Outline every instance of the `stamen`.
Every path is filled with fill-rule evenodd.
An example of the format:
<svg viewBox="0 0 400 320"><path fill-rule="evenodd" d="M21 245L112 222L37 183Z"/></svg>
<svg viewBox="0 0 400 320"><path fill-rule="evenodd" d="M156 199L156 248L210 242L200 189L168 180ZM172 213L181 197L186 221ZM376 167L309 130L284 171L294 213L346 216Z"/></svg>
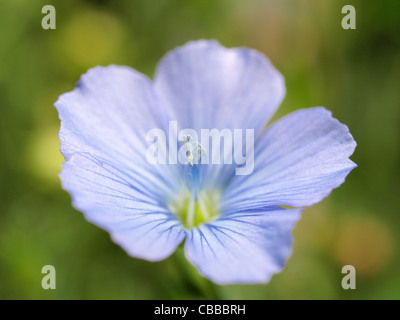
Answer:
<svg viewBox="0 0 400 320"><path fill-rule="evenodd" d="M190 193L190 198L188 207L187 218L187 222L186 222L188 226L192 226L194 225L195 211L195 206L196 194L193 192Z"/></svg>
<svg viewBox="0 0 400 320"><path fill-rule="evenodd" d="M200 193L197 195L197 199L202 213L204 219L207 221L210 219L210 215L208 211L207 207L204 202L202 195Z"/></svg>
<svg viewBox="0 0 400 320"><path fill-rule="evenodd" d="M201 173L201 169L200 165L195 164L190 166L190 162L185 169L185 177L187 186L190 193L190 198L187 211L187 219L186 224L189 226L193 226L195 221L196 205L198 201L199 195L202 188Z"/></svg>
<svg viewBox="0 0 400 320"><path fill-rule="evenodd" d="M204 165L201 162L201 158L206 155L201 145L194 141L190 135L186 135L182 137L182 143L185 148L185 155L187 160L187 164L184 168L184 175L186 183L186 187L181 194L177 196L175 200L169 204L169 209L179 217L186 228L190 229L218 217L220 193L216 190L212 192L206 192L203 188Z"/></svg>

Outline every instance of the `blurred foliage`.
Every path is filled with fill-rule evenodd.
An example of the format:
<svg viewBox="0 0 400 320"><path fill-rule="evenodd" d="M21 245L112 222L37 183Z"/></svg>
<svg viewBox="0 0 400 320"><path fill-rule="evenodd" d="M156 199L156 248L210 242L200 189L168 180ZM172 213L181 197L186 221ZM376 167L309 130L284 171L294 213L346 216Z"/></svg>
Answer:
<svg viewBox="0 0 400 320"><path fill-rule="evenodd" d="M173 299L177 298L264 299L302 298L307 299L400 299L400 220L399 215L400 147L400 2L396 0L328 0L285 0L213 1L155 0L83 1L1 0L0 8L0 299ZM321 203L305 210L303 218L294 231L295 239L293 254L285 270L266 285L218 286L198 276L197 271L184 259L181 247L171 258L156 264L128 257L121 248L112 243L107 233L84 220L83 216L72 208L69 195L61 189L58 174L62 160L57 135L59 120L53 104L61 93L71 90L83 72L96 65L119 64L129 65L152 77L158 60L169 50L188 41L201 38L216 38L225 46L248 46L264 52L285 76L288 93L275 119L299 108L324 105L342 122L348 125L358 144L352 159L359 165L348 177L346 183ZM341 267L347 263L357 268L357 289L344 291L341 287ZM352 3L357 9L357 30L341 29L341 7ZM41 7L47 4L53 4L57 11L57 30L41 29ZM55 265L57 272L57 290L41 289L41 267L48 264Z"/></svg>

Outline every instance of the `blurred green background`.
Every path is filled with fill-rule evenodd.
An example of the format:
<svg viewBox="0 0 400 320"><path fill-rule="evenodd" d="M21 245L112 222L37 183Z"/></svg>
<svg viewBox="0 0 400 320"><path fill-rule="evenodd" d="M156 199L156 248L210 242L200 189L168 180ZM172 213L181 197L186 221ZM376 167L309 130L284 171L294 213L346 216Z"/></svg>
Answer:
<svg viewBox="0 0 400 320"><path fill-rule="evenodd" d="M196 1L174 0L67 1L55 0L0 0L0 298L7 299L215 299L400 299L400 212L399 207L400 153L400 1L350 0L250 0L206 0ZM128 65L152 77L157 61L168 51L188 41L201 38L216 38L225 46L249 46L265 53L286 78L287 95L275 119L296 109L322 105L333 111L333 115L349 127L358 145L352 159L359 165L348 177L346 183L318 205L306 209L294 232L294 250L285 270L266 285L217 286L198 276L196 270L184 261L181 250L165 261L152 263L128 257L120 247L112 243L107 233L86 221L81 214L72 208L69 195L61 189L58 175L62 161L57 134L59 126L58 116L53 104L61 93L72 90L80 75L93 66L113 64ZM355 265L357 272L357 290L343 290L341 286L341 267L348 264ZM357 30L343 30L341 26L341 8L348 3L354 5L357 12ZM57 290L41 289L41 267L50 264L57 269ZM53 4L57 11L57 30L42 30L42 7L47 4Z"/></svg>

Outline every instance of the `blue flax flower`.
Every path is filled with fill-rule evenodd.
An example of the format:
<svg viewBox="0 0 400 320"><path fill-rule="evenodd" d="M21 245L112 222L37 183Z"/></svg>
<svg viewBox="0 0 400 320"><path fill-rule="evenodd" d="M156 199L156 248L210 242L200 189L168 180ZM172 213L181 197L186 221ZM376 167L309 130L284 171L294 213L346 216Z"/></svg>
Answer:
<svg viewBox="0 0 400 320"><path fill-rule="evenodd" d="M218 284L267 282L273 274L282 270L291 252L292 239L291 232L303 208L319 202L344 181L347 174L356 166L349 158L356 145L347 127L331 116L331 112L322 107L298 110L263 129L278 107L285 94L284 79L262 54L246 48L227 49L215 41L195 41L178 48L167 54L159 64L153 81L131 68L119 66L96 67L84 74L73 91L62 95L56 103L61 121L60 137L62 154L65 158L61 175L63 187L71 194L74 207L83 212L87 220L108 231L113 239L131 256L151 261L159 261L171 255L183 240L186 258L205 276ZM179 128L204 129L255 129L254 171L247 175L236 175L232 164L156 165L149 163L145 155L148 148L147 133L154 128L167 129L171 120L177 121Z"/></svg>

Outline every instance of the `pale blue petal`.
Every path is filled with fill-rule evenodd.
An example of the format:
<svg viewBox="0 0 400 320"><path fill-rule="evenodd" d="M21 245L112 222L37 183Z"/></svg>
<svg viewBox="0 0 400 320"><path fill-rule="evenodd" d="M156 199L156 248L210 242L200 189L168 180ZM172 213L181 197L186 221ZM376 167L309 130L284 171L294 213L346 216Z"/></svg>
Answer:
<svg viewBox="0 0 400 320"><path fill-rule="evenodd" d="M86 219L109 232L113 240L123 248L131 256L152 261L162 260L172 254L185 236L185 232L177 218L164 208L146 188L151 187L150 183L146 187L135 181L129 176L129 172L123 172L118 167L104 160L100 160L88 154L75 152L63 166L61 177L63 186L71 195L74 207L84 213Z"/></svg>
<svg viewBox="0 0 400 320"><path fill-rule="evenodd" d="M61 175L63 186L71 195L75 207L84 213L86 218L109 232L114 241L120 245L132 256L153 261L163 259L169 256L184 237L185 233L180 223L166 208L166 203L175 196L181 185L180 177L177 166L151 165L146 159L147 142L146 134L151 129L165 126L164 109L155 94L150 81L143 75L127 67L95 67L83 76L74 90L61 96L56 104L61 122L60 136L61 150L66 160Z"/></svg>
<svg viewBox="0 0 400 320"><path fill-rule="evenodd" d="M265 57L257 51L245 48L225 48L215 41L207 41L203 40L188 43L172 51L165 56L158 66L154 81L156 91L163 100L171 115L171 120L177 120L182 128L202 129L245 128L260 129L270 119L282 100L285 91L283 78Z"/></svg>
<svg viewBox="0 0 400 320"><path fill-rule="evenodd" d="M256 142L255 153L255 168L253 174L246 176L233 176L231 181L224 193L221 203L222 209L225 213L234 212L239 209L257 208L272 205L287 205L297 207L309 206L323 199L335 188L343 183L348 173L356 166L348 157L354 152L356 144L347 127L332 117L331 112L322 107L298 110L290 114L269 127Z"/></svg>
<svg viewBox="0 0 400 320"><path fill-rule="evenodd" d="M168 53L159 64L156 73L154 82L155 90L165 105L170 119L178 122L178 129L195 129L200 138L200 129L253 129L257 132L266 124L278 107L285 94L284 80L280 73L275 69L265 56L255 50L244 48L225 48L216 41L201 40L190 42ZM218 187L226 182L225 178L230 176L234 170L234 165L214 165L207 166L207 171L205 185Z"/></svg>
<svg viewBox="0 0 400 320"><path fill-rule="evenodd" d="M185 255L197 268L202 275L219 284L248 283L263 283L268 282L272 275L282 270L291 252L292 237L291 232L300 215L301 210L288 210L276 207L271 207L258 212L238 212L203 225L196 229L189 230L185 245Z"/></svg>
<svg viewBox="0 0 400 320"><path fill-rule="evenodd" d="M128 174L134 181L138 189L151 188L154 197L160 200L172 197L175 191L180 188L181 182L177 166L157 165L151 165L146 159L146 152L148 145L146 134L151 129L163 127L166 123L164 109L154 92L152 85L148 78L132 69L127 67L115 66L96 67L84 74L74 90L61 96L55 104L58 110L61 123L60 133L61 151L67 162L74 153L88 153L96 158L105 160L112 164L122 172Z"/></svg>

